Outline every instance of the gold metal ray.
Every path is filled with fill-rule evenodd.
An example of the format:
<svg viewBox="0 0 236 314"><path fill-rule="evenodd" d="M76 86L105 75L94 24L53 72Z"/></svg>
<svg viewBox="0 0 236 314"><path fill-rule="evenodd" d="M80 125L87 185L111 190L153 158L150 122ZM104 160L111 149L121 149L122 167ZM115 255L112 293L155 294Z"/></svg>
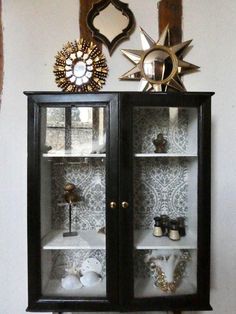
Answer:
<svg viewBox="0 0 236 314"><path fill-rule="evenodd" d="M177 79L177 77L173 78L167 83L168 86L180 91L186 91L185 87L181 81Z"/></svg>
<svg viewBox="0 0 236 314"><path fill-rule="evenodd" d="M121 80L140 80L141 78L141 73L139 65L138 65L134 67L130 70L121 76L120 77Z"/></svg>
<svg viewBox="0 0 236 314"><path fill-rule="evenodd" d="M153 88L155 92L161 92L162 90L162 85L158 84L153 84Z"/></svg>
<svg viewBox="0 0 236 314"><path fill-rule="evenodd" d="M167 36L169 31L169 24L167 24L167 25L161 34L159 39L157 43L156 44L156 45L160 45L164 46L166 41Z"/></svg>
<svg viewBox="0 0 236 314"><path fill-rule="evenodd" d="M178 72L179 74L183 74L198 70L199 68L199 66L197 66L188 62L187 62L183 60L178 60Z"/></svg>
<svg viewBox="0 0 236 314"><path fill-rule="evenodd" d="M120 51L130 60L135 64L138 64L140 62L142 54L143 54L143 51L141 50L124 49L123 49Z"/></svg>
<svg viewBox="0 0 236 314"><path fill-rule="evenodd" d="M142 46L143 50L147 50L151 48L151 47L155 45L155 41L140 27L141 33L140 32Z"/></svg>
<svg viewBox="0 0 236 314"><path fill-rule="evenodd" d="M140 81L139 88L140 91L149 91L152 87L152 86L146 79L142 78Z"/></svg>
<svg viewBox="0 0 236 314"><path fill-rule="evenodd" d="M182 56L181 55L184 51L189 45L192 41L193 40L190 40L186 41L182 43L180 43L169 48L173 51L173 53L177 54L178 52L178 56Z"/></svg>

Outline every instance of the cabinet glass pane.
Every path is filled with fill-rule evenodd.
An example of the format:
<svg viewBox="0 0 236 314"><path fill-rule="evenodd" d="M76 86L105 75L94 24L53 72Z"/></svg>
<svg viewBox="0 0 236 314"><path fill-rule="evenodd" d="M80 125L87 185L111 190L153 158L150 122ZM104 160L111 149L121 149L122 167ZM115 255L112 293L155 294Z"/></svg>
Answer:
<svg viewBox="0 0 236 314"><path fill-rule="evenodd" d="M106 113L106 107L84 107L80 106L66 107L41 107L40 117L41 139L40 145L41 153L40 173L41 177L41 254L42 296L71 296L80 298L93 297L106 297L106 247L105 228L106 224L105 205L106 184L105 180L106 174L106 136L105 131L107 122Z"/></svg>
<svg viewBox="0 0 236 314"><path fill-rule="evenodd" d="M197 136L198 129L197 124L198 113L196 108L135 107L133 114L133 140L134 162L133 183L134 237L134 296L138 298L188 294L196 293L197 285L197 182L198 157Z"/></svg>

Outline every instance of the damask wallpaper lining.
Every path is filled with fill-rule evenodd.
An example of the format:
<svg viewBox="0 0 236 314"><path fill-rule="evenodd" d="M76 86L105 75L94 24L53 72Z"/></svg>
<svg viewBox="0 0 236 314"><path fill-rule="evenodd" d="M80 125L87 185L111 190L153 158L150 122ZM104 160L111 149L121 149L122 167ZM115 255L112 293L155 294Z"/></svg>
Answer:
<svg viewBox="0 0 236 314"><path fill-rule="evenodd" d="M152 229L154 215L166 214L173 218L180 216L188 217L188 181L189 169L188 160L184 158L135 158L134 163L133 189L134 195L134 225L136 229ZM105 226L105 162L102 158L91 159L77 158L76 162L68 158L64 160L60 159L52 161L52 225L52 229L68 229L68 207L63 198L63 187L66 182L73 182L77 187L80 200L73 208L72 215L72 228L82 230L98 229ZM154 153L154 146L152 141L158 133L162 133L167 140L169 153L186 153L188 149L188 110L183 109L174 112L171 119L169 108L150 108L146 109L136 108L134 112L134 153ZM64 250L52 252L53 265L51 278L61 278L65 273L65 269L75 260L78 265L85 259L89 257L95 257L103 264L103 275L105 275L105 250ZM151 276L150 272L145 266L143 260L147 251L138 249L135 253L136 264L135 268L136 276ZM80 144L91 141L92 133L89 129L74 135L75 143ZM63 130L53 129L48 132L48 137L52 143L62 132L61 139L64 139Z"/></svg>

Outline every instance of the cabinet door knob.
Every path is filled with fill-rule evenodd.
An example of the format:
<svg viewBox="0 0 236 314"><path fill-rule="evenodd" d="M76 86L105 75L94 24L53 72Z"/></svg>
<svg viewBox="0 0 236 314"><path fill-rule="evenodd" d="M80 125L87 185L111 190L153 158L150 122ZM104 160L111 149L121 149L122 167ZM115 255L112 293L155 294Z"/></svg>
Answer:
<svg viewBox="0 0 236 314"><path fill-rule="evenodd" d="M110 208L115 209L117 206L116 202L110 202Z"/></svg>
<svg viewBox="0 0 236 314"><path fill-rule="evenodd" d="M129 205L128 202L124 202L126 201L122 202L122 208L128 208Z"/></svg>

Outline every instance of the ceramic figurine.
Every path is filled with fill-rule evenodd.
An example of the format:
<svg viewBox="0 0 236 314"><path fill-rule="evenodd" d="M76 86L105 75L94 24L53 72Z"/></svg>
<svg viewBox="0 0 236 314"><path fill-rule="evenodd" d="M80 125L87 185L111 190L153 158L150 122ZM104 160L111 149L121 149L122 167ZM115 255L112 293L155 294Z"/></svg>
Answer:
<svg viewBox="0 0 236 314"><path fill-rule="evenodd" d="M165 139L164 138L162 133L159 133L157 136L157 138L153 140L153 143L155 147L155 151L153 152L158 153L166 153L167 151L167 147L166 149L167 144L167 140Z"/></svg>

